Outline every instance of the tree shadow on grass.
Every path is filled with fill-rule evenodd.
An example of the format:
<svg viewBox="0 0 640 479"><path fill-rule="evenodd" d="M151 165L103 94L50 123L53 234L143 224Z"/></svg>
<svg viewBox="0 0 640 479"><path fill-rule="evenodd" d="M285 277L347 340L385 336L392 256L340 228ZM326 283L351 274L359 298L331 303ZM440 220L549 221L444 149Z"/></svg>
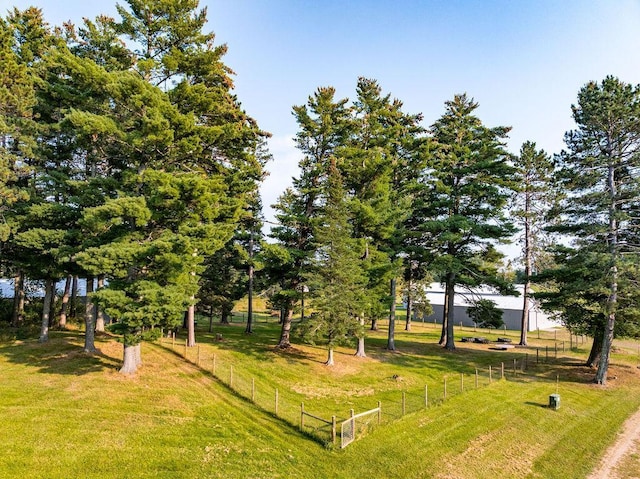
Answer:
<svg viewBox="0 0 640 479"><path fill-rule="evenodd" d="M197 342L213 344L220 349L237 352L258 360L270 360L274 354L292 363L304 361L318 362L314 357L295 347L294 343L290 348L282 349L277 348L277 335L279 331L279 325L260 323L256 323L251 334L245 333L245 323L233 323L229 324L216 324L210 334L208 330L197 330Z"/></svg>
<svg viewBox="0 0 640 479"><path fill-rule="evenodd" d="M106 344L102 339L96 338L97 351L93 354L83 352L83 338L80 333L73 331L52 331L48 342L40 343L35 340L19 341L8 344L0 344L0 355L12 363L30 366L38 372L46 374L71 375L82 375L119 367L120 360L102 352L100 348L101 344Z"/></svg>
<svg viewBox="0 0 640 479"><path fill-rule="evenodd" d="M539 407L542 408L549 409L549 405L545 403L541 403L530 401L526 401L524 404L531 406Z"/></svg>

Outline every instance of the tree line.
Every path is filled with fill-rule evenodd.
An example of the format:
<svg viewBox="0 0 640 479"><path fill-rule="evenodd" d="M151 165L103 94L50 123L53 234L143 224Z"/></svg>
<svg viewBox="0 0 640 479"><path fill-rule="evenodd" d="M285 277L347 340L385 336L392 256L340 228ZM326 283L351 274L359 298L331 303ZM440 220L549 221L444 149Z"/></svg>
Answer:
<svg viewBox="0 0 640 479"><path fill-rule="evenodd" d="M376 329L379 319L389 317L387 348L395 351L396 296L407 298L407 330L415 307L424 307L424 284L435 280L446 289L440 344L455 350L453 307L456 293L486 285L504 293L514 293L513 278L507 273L498 246L521 234L524 294L520 344L527 345L528 298L533 296L531 282L537 282L535 297L574 331L595 337L589 364L599 366L595 381L605 383L613 335L637 335L638 223L639 88L611 77L584 85L573 108L576 129L565 134L566 149L552 156L527 141L516 156L505 148L510 127L488 127L475 115L479 104L466 94L455 95L432 126L424 127L422 114L409 113L373 79L358 78L354 99L338 98L333 87L320 87L301 105L292 107L298 126L295 142L301 153L300 173L275 204L277 222L266 241L262 236L261 202L258 191L270 156L265 143L268 136L244 110L233 92L232 72L222 61L227 46L214 44L214 34L205 32L206 9L198 9L198 0L129 0L117 8L119 20L104 16L51 28L37 8L14 10L0 20L0 238L2 276L14 278L13 326L24 320L24 278L44 283L40 341L47 341L56 281L66 279L58 320L64 323L75 277L86 278L85 351L95 350L93 333L107 314L124 345L123 372L133 372L141 362L138 345L164 328L187 327L189 345L195 345L195 309L227 319L236 300L256 288L269 291L271 305L282 312L279 348L289 348L295 308L307 297L314 309L295 327L303 340L328 344L327 364L332 364L334 345L355 341L357 356L365 356L366 328ZM253 331L250 310L246 332Z"/></svg>

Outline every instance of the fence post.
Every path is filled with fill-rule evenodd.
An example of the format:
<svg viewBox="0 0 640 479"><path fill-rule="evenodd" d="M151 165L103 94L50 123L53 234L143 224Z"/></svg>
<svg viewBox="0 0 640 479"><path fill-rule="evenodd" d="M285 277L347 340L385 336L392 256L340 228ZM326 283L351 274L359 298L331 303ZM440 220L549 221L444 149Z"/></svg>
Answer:
<svg viewBox="0 0 640 479"><path fill-rule="evenodd" d="M501 365L501 379L504 379L504 362L502 362Z"/></svg>
<svg viewBox="0 0 640 479"><path fill-rule="evenodd" d="M277 417L278 413L278 407L279 397L278 390L276 387L275 392L275 414Z"/></svg>
<svg viewBox="0 0 640 479"><path fill-rule="evenodd" d="M255 402L255 378L252 378L251 395L251 399L254 404Z"/></svg>
<svg viewBox="0 0 640 479"><path fill-rule="evenodd" d="M353 436L353 440L355 440L356 436L356 431L355 422L354 415L355 417L354 409L350 409L351 427Z"/></svg>
<svg viewBox="0 0 640 479"><path fill-rule="evenodd" d="M524 367L523 371L527 369L528 369L528 353L525 353L525 361L523 367L524 365Z"/></svg>
<svg viewBox="0 0 640 479"><path fill-rule="evenodd" d="M381 401L378 401L378 426L381 422Z"/></svg>
<svg viewBox="0 0 640 479"><path fill-rule="evenodd" d="M513 368L514 376L516 376L517 375L516 370L517 364L517 360L518 359L514 358L513 363Z"/></svg>
<svg viewBox="0 0 640 479"><path fill-rule="evenodd" d="M301 405L301 409L300 424L300 430L303 431L304 429L304 404L302 401Z"/></svg>
<svg viewBox="0 0 640 479"><path fill-rule="evenodd" d="M402 415L404 416L406 413L406 394L403 390L402 395Z"/></svg>
<svg viewBox="0 0 640 479"><path fill-rule="evenodd" d="M493 367L489 366L489 381L491 384L492 380L492 368Z"/></svg>
<svg viewBox="0 0 640 479"><path fill-rule="evenodd" d="M175 350L175 332L172 332L172 350Z"/></svg>
<svg viewBox="0 0 640 479"><path fill-rule="evenodd" d="M336 444L335 443L336 439L336 415L332 416L332 426L331 433L332 443Z"/></svg>
<svg viewBox="0 0 640 479"><path fill-rule="evenodd" d="M475 387L477 390L478 386L478 370L476 367L475 372Z"/></svg>

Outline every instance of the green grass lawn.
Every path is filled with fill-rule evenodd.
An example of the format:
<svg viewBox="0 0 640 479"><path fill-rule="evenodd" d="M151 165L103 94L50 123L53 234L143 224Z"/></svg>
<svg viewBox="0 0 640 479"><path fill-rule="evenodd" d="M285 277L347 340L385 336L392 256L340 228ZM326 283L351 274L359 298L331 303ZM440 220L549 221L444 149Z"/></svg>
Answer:
<svg viewBox="0 0 640 479"><path fill-rule="evenodd" d="M32 340L0 343L0 411L4 419L0 424L0 478L125 478L140 477L195 478L350 478L355 477L460 478L586 478L624 420L640 406L637 343L622 343L616 348L611 374L616 377L605 389L590 383L594 373L578 365L589 350L586 342L570 353L566 333L543 332L530 348L494 352L485 345L458 344L458 351L449 354L437 346L438 327L414 323L413 332L398 331L396 353L384 350L386 330L370 333L366 360L354 358L350 349L338 350L336 368L324 367L325 349L296 344L291 352L274 352L279 332L277 322L258 321L253 335L245 336L243 324L216 325L210 334L201 321L198 333L199 348L190 348L185 362L181 339L143 346L143 367L133 378L118 374L122 346L107 336L98 337L99 355L82 354L82 335L77 332L53 332L51 341L43 346ZM322 417L347 418L350 409L360 412L374 407L381 401L383 422L345 449L325 444L327 429L299 431L301 401L307 411ZM512 336L517 343L516 332L476 332L469 330L458 335ZM555 390L561 395L561 407L556 412L545 407ZM504 362L506 380L499 380L499 372L489 384L488 368L499 371ZM521 365L528 354L527 371L512 371L513 358ZM428 387L430 407L424 408L424 386ZM278 417L274 413L276 388L278 392ZM402 392L406 400L406 415L402 416ZM479 372L478 388L474 387L476 368ZM447 382L447 399L443 401L445 377ZM566 339L565 352L558 346Z"/></svg>

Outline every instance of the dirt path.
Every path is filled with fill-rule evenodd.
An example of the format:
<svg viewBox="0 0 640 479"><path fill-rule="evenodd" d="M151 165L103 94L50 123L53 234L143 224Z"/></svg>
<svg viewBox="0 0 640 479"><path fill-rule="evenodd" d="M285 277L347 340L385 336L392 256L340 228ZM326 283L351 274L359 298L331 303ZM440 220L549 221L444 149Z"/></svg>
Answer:
<svg viewBox="0 0 640 479"><path fill-rule="evenodd" d="M640 410L637 410L630 418L626 420L616 440L607 450L600 463L587 479L620 479L620 476L616 473L615 469L625 456L638 451L640 438Z"/></svg>

